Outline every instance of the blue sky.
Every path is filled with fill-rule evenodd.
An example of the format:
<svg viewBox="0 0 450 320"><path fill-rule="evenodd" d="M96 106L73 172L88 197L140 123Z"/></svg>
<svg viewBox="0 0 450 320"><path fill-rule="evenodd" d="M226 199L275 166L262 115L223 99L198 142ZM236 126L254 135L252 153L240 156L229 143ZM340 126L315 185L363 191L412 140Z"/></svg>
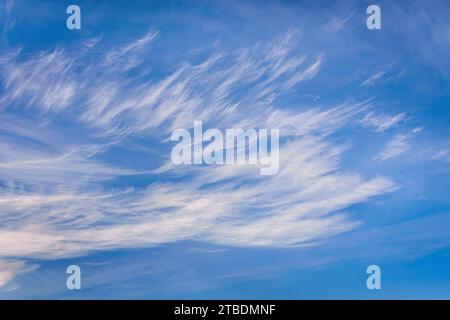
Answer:
<svg viewBox="0 0 450 320"><path fill-rule="evenodd" d="M351 298L362 299L397 298L450 298L450 176L450 59L450 4L446 1L378 1L382 14L382 30L366 29L366 8L373 2L355 1L80 1L82 30L66 29L67 1L7 1L0 3L0 298L128 298L132 299L199 298L267 298L278 299ZM254 168L235 166L174 166L170 160L172 130L192 127L195 120L210 128L280 128L280 172L275 176L261 176ZM65 269L74 263L82 269L82 290L67 290ZM366 268L375 263L382 269L382 290L366 289Z"/></svg>

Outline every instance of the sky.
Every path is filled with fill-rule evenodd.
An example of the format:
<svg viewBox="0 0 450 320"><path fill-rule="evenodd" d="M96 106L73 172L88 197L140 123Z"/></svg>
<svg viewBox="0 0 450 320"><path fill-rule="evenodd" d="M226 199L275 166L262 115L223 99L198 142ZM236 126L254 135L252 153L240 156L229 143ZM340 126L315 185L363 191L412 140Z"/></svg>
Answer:
<svg viewBox="0 0 450 320"><path fill-rule="evenodd" d="M450 299L450 58L450 3L446 1L194 1L43 1L1 0L0 11L0 299ZM262 176L256 167L235 165L173 165L170 156L174 143L169 136L178 128L192 129L194 121L202 121L205 128L280 128L280 169L276 175ZM81 290L66 289L66 268L72 264L81 267ZM381 30L368 30L366 8L373 3L381 7ZM380 265L382 289L370 291L366 285L368 265ZM81 30L68 30L66 8L73 3L81 8Z"/></svg>

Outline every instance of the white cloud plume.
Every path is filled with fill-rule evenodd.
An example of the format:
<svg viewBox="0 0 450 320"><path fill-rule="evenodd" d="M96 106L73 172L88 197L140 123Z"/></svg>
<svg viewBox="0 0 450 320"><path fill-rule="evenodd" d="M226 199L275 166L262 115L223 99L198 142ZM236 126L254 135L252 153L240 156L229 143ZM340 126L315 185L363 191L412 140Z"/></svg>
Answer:
<svg viewBox="0 0 450 320"><path fill-rule="evenodd" d="M5 287L19 274L23 274L34 270L38 267L36 265L26 266L25 261L15 260L0 260L0 288ZM18 289L18 285L15 285L5 289L8 291L10 291Z"/></svg>
<svg viewBox="0 0 450 320"><path fill-rule="evenodd" d="M440 160L446 162L450 162L450 149L445 149L445 148L437 151L432 157L432 159L436 160Z"/></svg>
<svg viewBox="0 0 450 320"><path fill-rule="evenodd" d="M406 151L410 148L410 145L408 141L408 136L404 134L397 134L392 140L388 142L384 149L375 157L375 160L382 161L390 159L400 155Z"/></svg>
<svg viewBox="0 0 450 320"><path fill-rule="evenodd" d="M394 116L382 115L377 115L372 112L370 112L360 121L363 126L374 128L376 132L384 132L388 130L406 119L406 113L400 113Z"/></svg>
<svg viewBox="0 0 450 320"><path fill-rule="evenodd" d="M407 133L400 133L395 135L385 146L374 159L378 161L383 161L399 156L407 151L411 148L410 141L414 136L424 129L421 127L417 127Z"/></svg>

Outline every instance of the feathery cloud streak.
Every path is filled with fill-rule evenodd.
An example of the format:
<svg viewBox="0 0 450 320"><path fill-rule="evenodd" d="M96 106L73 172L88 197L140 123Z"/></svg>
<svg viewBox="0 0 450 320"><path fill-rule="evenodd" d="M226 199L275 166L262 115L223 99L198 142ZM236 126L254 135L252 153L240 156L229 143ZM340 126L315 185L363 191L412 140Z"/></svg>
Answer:
<svg viewBox="0 0 450 320"><path fill-rule="evenodd" d="M340 158L350 146L334 142L330 137L344 126L353 122L370 107L368 102L346 102L332 107L287 109L278 107L273 100L290 92L319 73L326 58L323 54L294 54L289 46L295 30L269 44L243 48L237 53L219 52L197 64L183 62L171 72L155 78L133 72L137 66L145 67L153 44L161 36L150 30L143 38L109 49L106 55L93 50L102 44L101 40L91 41L78 53L63 49L31 55L23 54L20 49L6 51L0 62L2 87L1 107L0 173L1 181L0 216L0 258L7 259L0 267L7 271L1 281L4 285L14 274L9 270L28 258L53 259L82 255L93 251L149 246L189 239L233 246L274 246L310 245L357 227L359 222L345 212L346 208L394 190L398 187L386 177L366 178L357 173L340 170ZM280 173L272 177L260 177L257 168L235 166L193 167L173 167L169 159L169 134L176 128L190 128L195 120L202 120L207 126L221 128L242 127L261 127L280 128L283 139L280 150ZM128 146L143 151L150 164L145 168L136 168L130 158L123 155L114 161L108 157L114 148L124 150ZM128 183L115 187L113 182L137 176L148 182L144 185ZM96 52L92 59L85 58Z"/></svg>

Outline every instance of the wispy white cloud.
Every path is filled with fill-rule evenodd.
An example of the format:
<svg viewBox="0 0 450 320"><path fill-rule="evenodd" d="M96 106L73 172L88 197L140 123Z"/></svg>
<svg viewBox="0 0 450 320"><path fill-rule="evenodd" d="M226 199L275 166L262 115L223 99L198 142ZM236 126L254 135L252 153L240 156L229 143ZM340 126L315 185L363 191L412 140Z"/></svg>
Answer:
<svg viewBox="0 0 450 320"><path fill-rule="evenodd" d="M432 159L437 160L445 161L446 162L450 162L450 149L446 149L445 148L438 150L432 157Z"/></svg>
<svg viewBox="0 0 450 320"><path fill-rule="evenodd" d="M306 55L291 52L290 43L295 32L291 32L266 47L260 45L243 49L238 52L214 54L199 64L182 63L163 76L151 79L139 75L124 77L131 69L144 63L148 48L156 39L157 32L150 32L142 38L125 45L110 49L108 54L95 57L89 64L84 59L85 52L71 52L62 49L25 58L18 52L1 61L3 87L5 92L0 101L4 112L0 156L1 189L0 208L0 257L53 259L81 255L97 250L149 246L188 239L234 246L280 246L309 245L357 227L360 222L345 211L353 205L395 190L395 184L385 177L369 177L340 169L340 158L349 146L335 142L329 137L367 109L368 102L347 102L333 107L284 109L277 108L275 99L305 81L313 79L322 67L323 55L309 63ZM165 155L155 151L145 155L158 164L156 169L136 170L125 152L114 161L104 155L115 148L122 150L138 137L140 141L149 141L149 149L168 148L170 131L179 127L190 128L195 120L202 120L206 126L221 128L242 127L260 127L279 128L286 139L281 145L281 166L279 174L269 177L259 176L257 168L240 166L174 167ZM112 188L111 182L138 175L149 181L144 187L126 183ZM30 125L25 130L13 111L25 107L29 108ZM59 124L60 119L70 122L72 127Z"/></svg>
<svg viewBox="0 0 450 320"><path fill-rule="evenodd" d="M324 29L327 31L331 31L336 32L344 28L347 22L351 19L354 14L354 12L351 13L344 17L337 17L333 18L330 22L325 25Z"/></svg>
<svg viewBox="0 0 450 320"><path fill-rule="evenodd" d="M0 287L1 287L7 284L15 275L18 269L19 269L25 265L21 262L15 261L16 262L11 262L1 261L0 259Z"/></svg>
<svg viewBox="0 0 450 320"><path fill-rule="evenodd" d="M408 133L400 133L395 135L386 145L374 159L378 161L382 161L390 159L398 156L408 151L411 147L410 141L415 135L424 129L421 127L416 127Z"/></svg>
<svg viewBox="0 0 450 320"><path fill-rule="evenodd" d="M80 89L74 78L68 75L74 71L70 60L64 58L64 54L60 49L48 54L41 54L29 60L22 63L16 61L17 56L10 56L11 60L5 62L0 66L2 69L2 80L5 93L0 99L0 107L11 106L19 104L29 107L38 108L45 111L52 111L62 109L68 106L75 97L76 91Z"/></svg>
<svg viewBox="0 0 450 320"><path fill-rule="evenodd" d="M368 78L359 85L365 87L381 84L394 83L398 83L404 76L407 72L407 70L405 69L397 70L392 70L392 68L394 64L392 63L386 70L382 70L375 73Z"/></svg>
<svg viewBox="0 0 450 320"><path fill-rule="evenodd" d="M371 86L373 85L381 79L386 73L386 71L380 71L378 72L377 72L361 83L361 86Z"/></svg>
<svg viewBox="0 0 450 320"><path fill-rule="evenodd" d="M410 146L408 139L409 139L407 135L403 134L397 134L392 140L388 142L384 149L375 157L375 160L382 161L390 159L400 155L408 150L409 150Z"/></svg>
<svg viewBox="0 0 450 320"><path fill-rule="evenodd" d="M3 19L4 20L3 27L3 34L6 38L6 34L15 26L16 21L11 15L14 5L14 1L12 0L6 0L1 4L0 5L0 15Z"/></svg>
<svg viewBox="0 0 450 320"><path fill-rule="evenodd" d="M400 113L396 115L392 116L384 115L377 115L371 112L364 116L364 118L359 122L364 126L374 128L376 132L384 132L388 130L406 119L406 113Z"/></svg>
<svg viewBox="0 0 450 320"><path fill-rule="evenodd" d="M126 45L110 51L105 57L103 63L102 61L104 67L110 68L124 72L128 71L140 64L143 60L143 49L148 50L150 45L158 36L158 31L150 30L145 36L134 41ZM94 43L100 41L96 39ZM88 43L92 44L92 40Z"/></svg>
<svg viewBox="0 0 450 320"><path fill-rule="evenodd" d="M284 87L285 89L289 89L301 82L310 80L314 78L318 73L324 60L324 59L323 55L320 55L313 64L312 64L303 71L297 73L292 76L284 83Z"/></svg>
<svg viewBox="0 0 450 320"><path fill-rule="evenodd" d="M25 261L15 260L0 260L0 287L8 291L17 290L19 286L8 287L4 288L7 285L19 274L23 274L34 270L38 267L36 265L26 266Z"/></svg>

